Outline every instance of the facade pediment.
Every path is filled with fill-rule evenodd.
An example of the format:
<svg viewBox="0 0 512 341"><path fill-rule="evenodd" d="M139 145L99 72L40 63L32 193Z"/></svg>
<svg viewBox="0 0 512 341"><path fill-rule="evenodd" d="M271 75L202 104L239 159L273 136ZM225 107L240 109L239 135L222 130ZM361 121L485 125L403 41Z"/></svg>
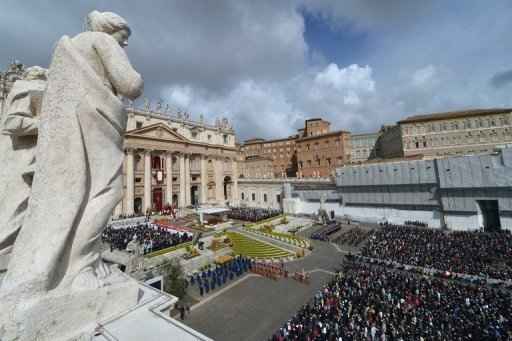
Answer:
<svg viewBox="0 0 512 341"><path fill-rule="evenodd" d="M140 128L131 130L126 132L126 137L152 138L155 139L171 141L178 142L189 142L186 138L169 127L163 123L157 123L155 124Z"/></svg>

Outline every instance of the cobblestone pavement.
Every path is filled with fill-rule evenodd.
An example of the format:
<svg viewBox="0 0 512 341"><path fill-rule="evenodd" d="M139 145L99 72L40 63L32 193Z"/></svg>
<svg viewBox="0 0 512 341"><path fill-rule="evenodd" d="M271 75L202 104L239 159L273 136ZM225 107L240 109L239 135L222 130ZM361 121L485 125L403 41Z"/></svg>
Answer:
<svg viewBox="0 0 512 341"><path fill-rule="evenodd" d="M276 281L261 277L249 276L235 286L203 305L191 311L184 323L217 341L264 341L318 291L331 275L320 272L314 272L309 285L303 284L291 279L284 279Z"/></svg>

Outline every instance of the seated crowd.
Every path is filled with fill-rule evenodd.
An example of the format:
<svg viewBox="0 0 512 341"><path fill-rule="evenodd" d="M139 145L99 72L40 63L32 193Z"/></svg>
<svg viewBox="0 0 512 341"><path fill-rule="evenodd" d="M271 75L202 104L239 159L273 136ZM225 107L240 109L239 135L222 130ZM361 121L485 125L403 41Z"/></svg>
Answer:
<svg viewBox="0 0 512 341"><path fill-rule="evenodd" d="M256 222L266 219L274 217L282 214L282 210L267 208L232 208L228 215L229 219L235 219L247 221Z"/></svg>
<svg viewBox="0 0 512 341"><path fill-rule="evenodd" d="M365 230L358 227L355 227L343 233L332 241L340 245L358 246L364 241L372 234L373 230Z"/></svg>
<svg viewBox="0 0 512 341"><path fill-rule="evenodd" d="M451 232L426 228L409 227L389 224L385 224L382 228L371 237L361 252L363 256L387 260L409 265L431 268L439 270L485 277L503 280L512 279L512 235L508 232L457 231Z"/></svg>
<svg viewBox="0 0 512 341"><path fill-rule="evenodd" d="M293 340L316 341L369 340L374 341L401 340L405 341L442 340L510 340L512 336L512 298L509 291L493 289L489 287L468 285L457 281L449 281L402 271L391 271L387 268L348 260L344 265L341 274L337 274L333 280L315 295L313 300L304 307L269 339L273 341L289 341Z"/></svg>
<svg viewBox="0 0 512 341"><path fill-rule="evenodd" d="M412 221L409 220L404 222L405 225L417 226L418 227L428 227L428 224L424 222L418 221L417 220L413 221Z"/></svg>
<svg viewBox="0 0 512 341"><path fill-rule="evenodd" d="M102 241L110 244L111 252L115 249L120 250L125 250L129 242L136 236L137 241L141 242L145 254L157 251L183 243L191 241L193 237L192 233L178 232L166 229L154 224L148 222L121 228L114 228L109 225L104 231L102 235Z"/></svg>

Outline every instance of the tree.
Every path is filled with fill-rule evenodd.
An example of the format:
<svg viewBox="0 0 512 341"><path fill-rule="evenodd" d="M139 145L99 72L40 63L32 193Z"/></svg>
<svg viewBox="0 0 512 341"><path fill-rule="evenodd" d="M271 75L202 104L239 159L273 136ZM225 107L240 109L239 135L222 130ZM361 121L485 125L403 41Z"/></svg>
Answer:
<svg viewBox="0 0 512 341"><path fill-rule="evenodd" d="M181 264L178 259L172 259L171 261L165 262L161 264L161 272L164 279L164 291L179 298L180 299L184 297L188 283L185 277L183 268Z"/></svg>

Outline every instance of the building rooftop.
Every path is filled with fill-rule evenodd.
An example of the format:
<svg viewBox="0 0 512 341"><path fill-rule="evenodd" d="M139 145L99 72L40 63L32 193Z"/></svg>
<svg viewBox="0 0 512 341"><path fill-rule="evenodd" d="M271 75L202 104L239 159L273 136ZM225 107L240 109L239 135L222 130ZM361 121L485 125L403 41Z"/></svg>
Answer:
<svg viewBox="0 0 512 341"><path fill-rule="evenodd" d="M405 119L398 122L399 124L406 123L424 122L428 121L446 119L460 118L477 116L497 114L512 112L512 108L491 108L489 109L472 109L437 113L418 115L411 116Z"/></svg>
<svg viewBox="0 0 512 341"><path fill-rule="evenodd" d="M270 143L284 141L293 140L297 138L297 135L292 135L284 138L270 139L268 140L260 138L255 138L244 141L244 142L242 145L256 144L261 143Z"/></svg>
<svg viewBox="0 0 512 341"><path fill-rule="evenodd" d="M173 340L188 341L214 341L173 318L169 317L169 311L178 299L150 286L141 284L139 294L142 298L137 305L130 310L101 323L98 334L94 336L93 341L110 341L114 340L125 341L138 341L142 340L147 341Z"/></svg>
<svg viewBox="0 0 512 341"><path fill-rule="evenodd" d="M355 133L357 134L351 133L351 136L352 138L372 136L378 136L382 133L380 131L378 132L362 133Z"/></svg>
<svg viewBox="0 0 512 341"><path fill-rule="evenodd" d="M234 129L230 125L226 123L219 122L219 125L213 125L201 120L194 120L189 117L181 116L174 112L168 112L142 109L128 106L126 108L127 112L132 113L136 115L155 118L185 124L190 126L207 128L210 129L219 129L226 132L234 133Z"/></svg>
<svg viewBox="0 0 512 341"><path fill-rule="evenodd" d="M321 118L313 118L309 119L306 119L305 122L320 121L322 121L326 123L331 124L330 122L325 120Z"/></svg>
<svg viewBox="0 0 512 341"><path fill-rule="evenodd" d="M318 139L327 137L332 136L343 134L350 134L350 132L349 131L339 130L337 131L335 131L323 134L315 135L311 136L301 137L297 139L297 142L302 142L302 141Z"/></svg>

